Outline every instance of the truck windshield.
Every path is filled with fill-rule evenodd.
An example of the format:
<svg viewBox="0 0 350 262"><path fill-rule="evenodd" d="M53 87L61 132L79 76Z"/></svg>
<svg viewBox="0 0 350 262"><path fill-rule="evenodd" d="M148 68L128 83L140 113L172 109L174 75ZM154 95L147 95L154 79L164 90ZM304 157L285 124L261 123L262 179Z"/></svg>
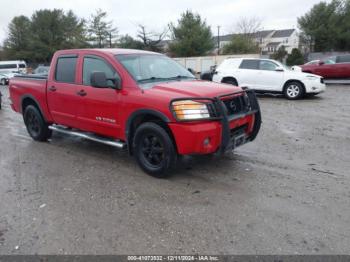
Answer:
<svg viewBox="0 0 350 262"><path fill-rule="evenodd" d="M174 80L189 79L194 79L195 77L187 70L175 61L163 55L153 55L135 54L130 55L116 55L117 59L132 76L138 83L143 84L155 82L168 81Z"/></svg>

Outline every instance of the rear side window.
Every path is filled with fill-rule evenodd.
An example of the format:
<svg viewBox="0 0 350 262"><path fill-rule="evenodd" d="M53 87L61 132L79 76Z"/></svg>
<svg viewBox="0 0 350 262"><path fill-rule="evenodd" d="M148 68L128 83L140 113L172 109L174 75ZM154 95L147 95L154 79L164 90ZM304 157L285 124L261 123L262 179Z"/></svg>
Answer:
<svg viewBox="0 0 350 262"><path fill-rule="evenodd" d="M55 80L59 82L72 83L76 82L75 81L76 69L77 57L73 57L72 56L68 57L59 57L57 61L55 77Z"/></svg>
<svg viewBox="0 0 350 262"><path fill-rule="evenodd" d="M338 56L337 59L337 63L349 63L350 61L350 55L340 55L342 56Z"/></svg>
<svg viewBox="0 0 350 262"><path fill-rule="evenodd" d="M243 60L240 66L240 69L245 69L258 70L259 68L259 60L254 60L250 59L248 60Z"/></svg>
<svg viewBox="0 0 350 262"><path fill-rule="evenodd" d="M19 68L26 68L26 65L24 64L19 64Z"/></svg>
<svg viewBox="0 0 350 262"><path fill-rule="evenodd" d="M15 64L2 64L1 66L0 64L0 69L17 69L17 65Z"/></svg>

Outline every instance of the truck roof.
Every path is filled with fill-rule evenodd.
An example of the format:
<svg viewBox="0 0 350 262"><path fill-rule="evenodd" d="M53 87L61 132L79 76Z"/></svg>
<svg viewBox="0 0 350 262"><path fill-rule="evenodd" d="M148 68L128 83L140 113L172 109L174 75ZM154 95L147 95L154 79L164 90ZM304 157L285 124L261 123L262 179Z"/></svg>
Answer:
<svg viewBox="0 0 350 262"><path fill-rule="evenodd" d="M84 51L86 52L87 51L97 52L106 53L114 55L125 54L158 54L159 56L159 53L148 51L132 49L116 48L92 48L88 49L70 49L57 51L57 53L61 54L68 53L72 53Z"/></svg>

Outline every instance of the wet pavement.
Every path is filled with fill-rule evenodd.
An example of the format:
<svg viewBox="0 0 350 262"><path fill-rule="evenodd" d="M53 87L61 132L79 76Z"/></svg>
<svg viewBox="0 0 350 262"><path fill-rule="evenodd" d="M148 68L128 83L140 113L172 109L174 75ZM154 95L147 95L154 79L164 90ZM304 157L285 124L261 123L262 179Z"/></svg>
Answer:
<svg viewBox="0 0 350 262"><path fill-rule="evenodd" d="M7 87L0 87L5 99L0 115L0 254L191 254L350 254L350 85L329 86L327 92L316 97L291 102L280 97L260 96L263 119L262 131L255 141L238 149L234 153L218 159L207 157L186 158L172 178L160 180L148 176L141 171L134 160L125 152L86 140L66 136L55 133L49 143L40 143L32 141L27 134L21 116L11 111L6 93Z"/></svg>

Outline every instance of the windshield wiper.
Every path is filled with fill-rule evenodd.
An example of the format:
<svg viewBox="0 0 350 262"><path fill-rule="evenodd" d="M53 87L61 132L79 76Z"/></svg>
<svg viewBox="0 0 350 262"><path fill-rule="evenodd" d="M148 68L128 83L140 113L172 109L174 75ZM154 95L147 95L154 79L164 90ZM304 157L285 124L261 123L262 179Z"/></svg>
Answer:
<svg viewBox="0 0 350 262"><path fill-rule="evenodd" d="M158 80L168 80L169 78L154 77L151 77L149 78L138 80L138 82L144 82Z"/></svg>
<svg viewBox="0 0 350 262"><path fill-rule="evenodd" d="M185 78L185 79L189 78L194 79L194 77L182 75L178 75L176 76L168 78L172 80L175 79L181 79Z"/></svg>
<svg viewBox="0 0 350 262"><path fill-rule="evenodd" d="M169 77L164 78L162 77L152 77L144 79L138 80L138 82L157 81L160 80L160 81L173 80L187 78L195 79L193 77L182 75L177 75L179 76Z"/></svg>

